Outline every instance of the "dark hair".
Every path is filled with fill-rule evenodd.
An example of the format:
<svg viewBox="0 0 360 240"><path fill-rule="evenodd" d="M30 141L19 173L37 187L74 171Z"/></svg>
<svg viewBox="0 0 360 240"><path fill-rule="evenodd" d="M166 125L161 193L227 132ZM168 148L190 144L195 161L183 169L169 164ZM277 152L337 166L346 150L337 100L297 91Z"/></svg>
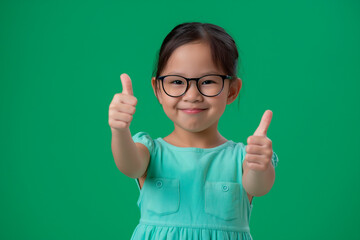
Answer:
<svg viewBox="0 0 360 240"><path fill-rule="evenodd" d="M212 59L215 65L225 72L224 73L233 77L230 81L237 79L238 51L234 39L221 27L210 23L190 22L180 24L173 28L163 41L158 56L157 61L154 67L153 74L157 80L156 81L156 97L159 86L159 82L158 78L165 67L168 60L175 49L185 44L192 42L205 42L209 44L211 49Z"/></svg>

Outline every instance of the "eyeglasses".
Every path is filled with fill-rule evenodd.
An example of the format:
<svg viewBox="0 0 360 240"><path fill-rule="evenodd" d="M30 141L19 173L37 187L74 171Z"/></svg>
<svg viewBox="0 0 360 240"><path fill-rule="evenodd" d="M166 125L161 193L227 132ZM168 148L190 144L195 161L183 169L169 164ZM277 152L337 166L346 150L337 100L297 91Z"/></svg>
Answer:
<svg viewBox="0 0 360 240"><path fill-rule="evenodd" d="M209 74L198 78L186 78L182 76L176 75L171 75L159 76L158 78L162 83L162 87L164 91L168 96L175 97L179 97L186 93L188 89L189 83L191 80L195 80L199 92L203 95L209 97L213 97L219 95L223 89L224 85L224 79L232 79L232 76L227 75Z"/></svg>

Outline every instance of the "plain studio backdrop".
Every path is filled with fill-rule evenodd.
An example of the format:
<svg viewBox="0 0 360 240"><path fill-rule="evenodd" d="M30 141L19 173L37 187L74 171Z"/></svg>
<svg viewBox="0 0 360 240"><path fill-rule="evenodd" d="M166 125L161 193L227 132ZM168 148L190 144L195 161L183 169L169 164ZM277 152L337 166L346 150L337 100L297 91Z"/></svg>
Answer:
<svg viewBox="0 0 360 240"><path fill-rule="evenodd" d="M120 73L128 73L133 82L134 95L138 98L137 109L130 127L132 135L140 131L148 132L153 138L164 137L173 129L172 122L167 118L152 91L150 82L156 55L165 36L176 25L185 22L196 21L216 24L224 28L236 41L240 56L238 75L244 80L238 99L227 108L219 123L219 130L227 139L246 144L246 138L254 133L266 108L274 112L267 136L273 141L273 148L279 158L274 186L266 196L255 197L250 223L251 233L254 239L360 239L359 217L360 211L360 156L358 148L360 141L360 99L359 95L360 65L360 2L355 0L243 1L205 1L0 1L0 78L1 134L0 165L0 239L129 239L141 216L136 201L140 194L134 180L117 170L111 151L111 133L108 121L109 106L114 94L121 92Z"/></svg>

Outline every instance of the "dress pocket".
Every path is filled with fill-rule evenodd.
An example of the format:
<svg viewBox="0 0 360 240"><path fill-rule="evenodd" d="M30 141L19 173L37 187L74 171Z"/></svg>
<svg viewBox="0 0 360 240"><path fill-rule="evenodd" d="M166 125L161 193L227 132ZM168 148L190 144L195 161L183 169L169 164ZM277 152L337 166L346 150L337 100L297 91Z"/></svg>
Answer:
<svg viewBox="0 0 360 240"><path fill-rule="evenodd" d="M205 212L212 215L225 220L232 220L240 217L240 184L233 182L211 182L205 181Z"/></svg>
<svg viewBox="0 0 360 240"><path fill-rule="evenodd" d="M179 185L179 179L159 178L152 178L146 178L146 184L147 184L146 188L148 195L146 201L146 205L148 210L157 214L162 215L174 213L178 211L179 207L180 200Z"/></svg>

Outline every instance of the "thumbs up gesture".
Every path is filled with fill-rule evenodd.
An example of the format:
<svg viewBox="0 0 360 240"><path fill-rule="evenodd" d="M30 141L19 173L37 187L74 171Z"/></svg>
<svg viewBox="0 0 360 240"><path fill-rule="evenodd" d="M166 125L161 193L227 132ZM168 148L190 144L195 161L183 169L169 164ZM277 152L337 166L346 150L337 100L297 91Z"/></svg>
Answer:
<svg viewBox="0 0 360 240"><path fill-rule="evenodd" d="M266 110L262 117L261 121L258 127L252 136L248 137L247 141L248 145L246 147L246 153L244 163L248 169L257 172L263 171L267 170L270 165L272 164L271 161L273 153L272 146L272 141L266 136L268 128L270 124L273 114L271 110Z"/></svg>
<svg viewBox="0 0 360 240"><path fill-rule="evenodd" d="M131 122L133 118L133 114L135 113L135 107L137 103L137 98L133 96L132 82L129 76L124 72L120 77L122 85L122 93L115 94L113 98L109 107L109 124L112 131L120 131L129 128Z"/></svg>

